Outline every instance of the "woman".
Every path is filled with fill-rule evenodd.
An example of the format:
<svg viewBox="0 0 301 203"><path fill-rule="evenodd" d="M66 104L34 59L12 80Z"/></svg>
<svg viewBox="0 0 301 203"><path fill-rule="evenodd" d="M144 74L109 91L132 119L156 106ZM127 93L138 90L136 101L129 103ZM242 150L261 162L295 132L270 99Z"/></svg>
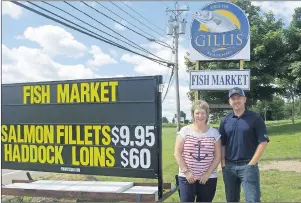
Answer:
<svg viewBox="0 0 301 203"><path fill-rule="evenodd" d="M179 172L178 176L179 182L180 198L181 202L204 202L212 202L215 194L217 182L217 166L219 165L221 158L221 144L219 131L207 125L209 114L209 106L207 102L201 100L193 103L191 110L193 124L185 126L178 132L175 147L175 157L179 168Z"/></svg>

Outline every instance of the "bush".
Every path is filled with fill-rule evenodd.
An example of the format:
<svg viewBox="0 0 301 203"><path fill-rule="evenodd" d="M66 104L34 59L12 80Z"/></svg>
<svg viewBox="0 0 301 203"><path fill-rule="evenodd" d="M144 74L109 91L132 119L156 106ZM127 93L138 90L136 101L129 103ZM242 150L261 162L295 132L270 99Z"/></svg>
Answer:
<svg viewBox="0 0 301 203"><path fill-rule="evenodd" d="M173 123L162 123L162 127L167 128L176 128L177 126L177 124ZM188 124L180 124L181 128L182 127L186 125Z"/></svg>

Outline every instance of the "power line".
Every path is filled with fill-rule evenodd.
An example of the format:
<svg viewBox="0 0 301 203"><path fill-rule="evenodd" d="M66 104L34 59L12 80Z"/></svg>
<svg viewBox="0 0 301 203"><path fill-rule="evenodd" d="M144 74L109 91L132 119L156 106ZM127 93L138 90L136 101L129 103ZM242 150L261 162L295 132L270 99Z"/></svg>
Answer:
<svg viewBox="0 0 301 203"><path fill-rule="evenodd" d="M62 19L72 24L85 30L90 32L91 33L95 34L97 36L101 37L103 39L107 40L112 43L118 45L120 45L116 43L96 33L90 30L75 23L67 19L52 12L48 10L33 3L28 1L28 3L34 5L36 7L40 8L40 9L52 14L53 15Z"/></svg>
<svg viewBox="0 0 301 203"><path fill-rule="evenodd" d="M166 97L168 93L172 82L171 83L173 76L174 72L174 68L175 68L174 66L171 70L170 76L167 88L165 94L163 98L162 103L164 102ZM164 82L165 85L166 81L166 79ZM173 40L173 45L174 43L174 38ZM172 54L171 56L171 61L172 59ZM174 53L173 51L172 53Z"/></svg>
<svg viewBox="0 0 301 203"><path fill-rule="evenodd" d="M164 85L167 81L167 78L169 77L166 76L164 81L163 83ZM171 70L170 73L171 75L172 73L172 69L169 70ZM169 72L166 74L169 75Z"/></svg>
<svg viewBox="0 0 301 203"><path fill-rule="evenodd" d="M170 81L173 75L173 71L172 69L170 73L168 85L163 98L162 100L162 104L164 102L166 97L169 90L170 85ZM166 82L165 80L164 85Z"/></svg>
<svg viewBox="0 0 301 203"><path fill-rule="evenodd" d="M163 59L153 54L147 50L143 48L134 42L125 37L117 32L110 28L104 24L100 22L94 18L84 12L77 8L65 1L63 2L67 4L70 6L80 12L94 20L105 27L118 35L134 44L142 49L146 52L162 60L166 60L164 59ZM83 2L81 3L83 3L89 7L91 8L93 7L91 7L85 3Z"/></svg>
<svg viewBox="0 0 301 203"><path fill-rule="evenodd" d="M162 4L166 6L167 9L168 7L168 5L161 0L160 0Z"/></svg>
<svg viewBox="0 0 301 203"><path fill-rule="evenodd" d="M96 33L92 31L87 29L87 28L81 26L65 18L50 11L46 9L31 2L27 1L30 4L34 5L34 6L39 8L40 9L45 11L51 14L64 20L74 25L92 33L102 38L103 39L107 40L115 44L118 44L114 42Z"/></svg>
<svg viewBox="0 0 301 203"><path fill-rule="evenodd" d="M125 25L124 25L112 18L98 10L99 9L94 8L82 1L81 2L90 8L101 14L106 17L119 24L125 27L139 35L143 37L144 37L150 41L151 41L153 40L144 35L132 29ZM157 43L161 45L162 46L168 47L169 46L163 45L155 41ZM64 2L68 4L65 0ZM72 6L74 8L78 10L78 9Z"/></svg>
<svg viewBox="0 0 301 203"><path fill-rule="evenodd" d="M174 75L174 68L173 68L170 76L169 81L165 94L163 98L162 103L164 102L168 92L169 92L169 90L171 86L171 83L173 82L171 82Z"/></svg>
<svg viewBox="0 0 301 203"><path fill-rule="evenodd" d="M172 69L169 70L171 70L170 73L168 72L163 83L164 84L166 84L167 83L168 75L172 73Z"/></svg>
<svg viewBox="0 0 301 203"><path fill-rule="evenodd" d="M105 9L112 13L116 16L117 16L124 21L136 28L146 34L155 39L155 37L148 33L143 30L130 22L125 19L111 10L105 6L96 1L96 3L103 7Z"/></svg>
<svg viewBox="0 0 301 203"><path fill-rule="evenodd" d="M174 52L173 50L170 56L170 61L172 61ZM166 77L163 83L164 85L167 81L167 77ZM171 71L170 75L171 73L172 75L172 70L174 69L170 69ZM172 43L174 44L174 38ZM169 74L168 73L168 75L169 75Z"/></svg>
<svg viewBox="0 0 301 203"><path fill-rule="evenodd" d="M164 30L158 27L143 16L136 11L131 7L122 1L121 0L122 3L134 12L141 17L147 21L158 29L164 32L166 32Z"/></svg>
<svg viewBox="0 0 301 203"><path fill-rule="evenodd" d="M142 22L140 21L136 18L132 16L132 15L125 11L117 5L111 1L110 2L125 13L140 23L151 30L159 35L164 37L165 38L167 37L163 35L153 30L153 29L146 25Z"/></svg>
<svg viewBox="0 0 301 203"><path fill-rule="evenodd" d="M84 31L80 29L66 23L52 17L36 10L25 5L15 1L10 1L13 3L24 8L33 12L37 14L52 20L58 23L68 27L72 29L80 32L94 38L122 49L138 55L140 56L148 59L165 66L168 67L172 65L172 66L175 64L167 63L165 61L161 61L157 59L152 58L141 54L131 50L125 47L111 41L106 39L107 38L101 37L104 39L102 39ZM80 26L78 25L78 27L82 27ZM90 32L94 33L91 31L90 31Z"/></svg>
<svg viewBox="0 0 301 203"><path fill-rule="evenodd" d="M151 53L149 51L145 49L134 43L137 46L134 46L131 44L110 34L104 31L99 29L92 25L80 19L73 15L68 12L67 12L62 9L58 8L58 7L44 1L41 1L44 3L61 11L65 13L82 22L87 25L88 25L101 32L107 35L124 43L134 48L140 49L141 50L147 53ZM40 8L41 10L42 8L38 6L37 5L30 2L32 4L35 6ZM131 40L129 40L126 38L129 42ZM52 11L51 13L53 14Z"/></svg>
<svg viewBox="0 0 301 203"><path fill-rule="evenodd" d="M174 77L174 68L171 69L171 74L169 80L168 86L165 93L163 98L162 103L164 102L167 95L169 91L171 86L172 86L174 79L173 75ZM187 83L188 85L189 83L189 82L186 78L185 80Z"/></svg>

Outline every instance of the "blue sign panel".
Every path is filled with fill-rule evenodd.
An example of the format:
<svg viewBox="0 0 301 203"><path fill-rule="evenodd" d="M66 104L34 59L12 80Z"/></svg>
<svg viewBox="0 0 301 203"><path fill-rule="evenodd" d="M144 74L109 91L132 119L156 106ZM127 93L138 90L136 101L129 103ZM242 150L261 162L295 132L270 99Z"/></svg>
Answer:
<svg viewBox="0 0 301 203"><path fill-rule="evenodd" d="M250 35L250 29L249 22L246 15L239 7L234 4L226 2L214 2L204 7L194 14L191 26L191 44L194 49L205 57L218 60L222 59L226 59L234 56L238 53L247 45Z"/></svg>

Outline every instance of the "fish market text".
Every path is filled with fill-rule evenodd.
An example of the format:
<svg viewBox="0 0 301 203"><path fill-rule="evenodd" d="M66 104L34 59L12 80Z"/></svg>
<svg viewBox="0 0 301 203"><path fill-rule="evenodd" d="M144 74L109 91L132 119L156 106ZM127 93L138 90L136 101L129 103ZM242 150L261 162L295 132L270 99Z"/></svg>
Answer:
<svg viewBox="0 0 301 203"><path fill-rule="evenodd" d="M192 85L247 85L249 79L248 75L192 75Z"/></svg>

